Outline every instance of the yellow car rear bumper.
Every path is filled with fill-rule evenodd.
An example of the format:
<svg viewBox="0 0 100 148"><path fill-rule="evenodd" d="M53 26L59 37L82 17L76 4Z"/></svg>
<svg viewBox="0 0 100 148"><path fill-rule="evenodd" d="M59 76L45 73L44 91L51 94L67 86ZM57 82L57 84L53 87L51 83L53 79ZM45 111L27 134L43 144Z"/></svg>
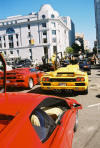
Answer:
<svg viewBox="0 0 100 148"><path fill-rule="evenodd" d="M69 90L80 91L84 91L89 87L85 84L84 86L77 86L72 84L72 85L63 86L51 85L48 83L46 86L46 82L44 86L44 84L45 83L41 84L41 88L44 90ZM62 85L64 85L63 82ZM80 85L81 85L81 84L80 83ZM47 87L47 85L48 85L48 86ZM49 85L50 85L50 86L49 87Z"/></svg>

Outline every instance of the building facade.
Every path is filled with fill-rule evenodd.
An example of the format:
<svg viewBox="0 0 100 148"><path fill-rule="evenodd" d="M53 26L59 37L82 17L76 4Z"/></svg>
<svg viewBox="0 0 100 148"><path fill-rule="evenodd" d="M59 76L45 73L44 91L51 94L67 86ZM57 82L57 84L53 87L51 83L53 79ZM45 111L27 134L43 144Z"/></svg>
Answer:
<svg viewBox="0 0 100 148"><path fill-rule="evenodd" d="M89 42L88 40L84 40L84 50L89 50L90 49Z"/></svg>
<svg viewBox="0 0 100 148"><path fill-rule="evenodd" d="M8 17L4 20L0 20L0 52L2 52L7 60L19 58L23 59L26 58L34 60L37 60L38 62L42 62L41 61L42 56L48 56L48 58L50 58L54 52L64 52L65 48L72 45L75 41L75 32L74 25L70 18L71 17L60 17L57 11L54 10L50 5L46 4L44 4L37 13L30 13L29 15L23 16L20 15L16 16Z"/></svg>
<svg viewBox="0 0 100 148"><path fill-rule="evenodd" d="M95 16L96 30L96 36L97 46L98 52L100 55L100 0L94 0L95 12Z"/></svg>

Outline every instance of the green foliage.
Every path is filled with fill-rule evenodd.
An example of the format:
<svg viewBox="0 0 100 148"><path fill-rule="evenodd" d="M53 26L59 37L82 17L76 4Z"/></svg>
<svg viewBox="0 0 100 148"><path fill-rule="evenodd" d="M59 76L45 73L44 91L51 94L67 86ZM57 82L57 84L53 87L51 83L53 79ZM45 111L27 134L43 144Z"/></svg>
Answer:
<svg viewBox="0 0 100 148"><path fill-rule="evenodd" d="M66 53L71 54L75 53L74 52L74 49L71 47L67 47L66 49Z"/></svg>

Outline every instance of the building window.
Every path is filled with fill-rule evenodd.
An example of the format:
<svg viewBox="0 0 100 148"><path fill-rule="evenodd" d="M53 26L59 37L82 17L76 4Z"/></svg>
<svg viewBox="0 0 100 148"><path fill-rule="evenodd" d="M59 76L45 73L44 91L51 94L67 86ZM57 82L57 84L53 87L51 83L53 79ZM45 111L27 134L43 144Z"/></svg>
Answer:
<svg viewBox="0 0 100 148"><path fill-rule="evenodd" d="M4 43L4 47L6 47L6 43Z"/></svg>
<svg viewBox="0 0 100 148"><path fill-rule="evenodd" d="M52 42L55 43L56 43L56 38L52 38Z"/></svg>
<svg viewBox="0 0 100 148"><path fill-rule="evenodd" d="M15 33L15 30L12 28L7 28L6 33L6 34L10 34Z"/></svg>
<svg viewBox="0 0 100 148"><path fill-rule="evenodd" d="M13 51L10 51L10 54L13 54Z"/></svg>
<svg viewBox="0 0 100 148"><path fill-rule="evenodd" d="M31 33L29 32L28 31L28 36L31 37Z"/></svg>
<svg viewBox="0 0 100 148"><path fill-rule="evenodd" d="M4 41L5 40L5 36L3 36Z"/></svg>
<svg viewBox="0 0 100 148"><path fill-rule="evenodd" d="M0 42L0 48L2 48L2 44Z"/></svg>
<svg viewBox="0 0 100 148"><path fill-rule="evenodd" d="M31 40L29 40L29 44L31 44Z"/></svg>
<svg viewBox="0 0 100 148"><path fill-rule="evenodd" d="M54 13L53 15L52 13L51 18L55 18Z"/></svg>
<svg viewBox="0 0 100 148"><path fill-rule="evenodd" d="M42 15L42 18L45 19L45 15Z"/></svg>
<svg viewBox="0 0 100 148"><path fill-rule="evenodd" d="M14 48L14 45L12 41L10 44L9 42L9 48Z"/></svg>
<svg viewBox="0 0 100 148"><path fill-rule="evenodd" d="M17 40L17 46L19 46L19 42Z"/></svg>
<svg viewBox="0 0 100 148"><path fill-rule="evenodd" d="M43 35L47 35L47 31L43 31Z"/></svg>
<svg viewBox="0 0 100 148"><path fill-rule="evenodd" d="M9 41L13 41L13 35L9 35L8 37Z"/></svg>
<svg viewBox="0 0 100 148"><path fill-rule="evenodd" d="M43 41L43 43L47 43L47 38L44 38Z"/></svg>
<svg viewBox="0 0 100 148"><path fill-rule="evenodd" d="M51 22L53 28L54 27L56 26L55 22Z"/></svg>
<svg viewBox="0 0 100 148"><path fill-rule="evenodd" d="M17 50L17 54L19 55L19 50Z"/></svg>
<svg viewBox="0 0 100 148"><path fill-rule="evenodd" d="M42 27L46 27L46 23L42 23Z"/></svg>
<svg viewBox="0 0 100 148"><path fill-rule="evenodd" d="M5 56L6 55L6 51L4 51Z"/></svg>
<svg viewBox="0 0 100 148"><path fill-rule="evenodd" d="M28 23L28 28L30 31L30 25Z"/></svg>
<svg viewBox="0 0 100 148"><path fill-rule="evenodd" d="M29 49L29 52L32 53L32 49Z"/></svg>
<svg viewBox="0 0 100 148"><path fill-rule="evenodd" d="M18 39L18 34L16 34L16 38Z"/></svg>
<svg viewBox="0 0 100 148"><path fill-rule="evenodd" d="M56 55L57 51L57 46L53 46L53 53L55 53Z"/></svg>
<svg viewBox="0 0 100 148"><path fill-rule="evenodd" d="M56 30L52 30L52 35L56 35Z"/></svg>

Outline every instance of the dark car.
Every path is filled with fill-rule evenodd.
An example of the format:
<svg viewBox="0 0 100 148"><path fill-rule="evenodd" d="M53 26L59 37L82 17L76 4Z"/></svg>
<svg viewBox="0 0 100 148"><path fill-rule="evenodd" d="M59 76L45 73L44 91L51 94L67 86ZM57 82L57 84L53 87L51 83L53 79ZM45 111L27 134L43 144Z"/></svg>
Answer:
<svg viewBox="0 0 100 148"><path fill-rule="evenodd" d="M12 67L15 68L21 68L30 67L32 64L30 60L28 59L24 59L19 61Z"/></svg>
<svg viewBox="0 0 100 148"><path fill-rule="evenodd" d="M41 64L35 67L37 69L41 71L47 72L52 71L54 71L54 67L52 63L48 63L44 64Z"/></svg>
<svg viewBox="0 0 100 148"><path fill-rule="evenodd" d="M61 67L67 67L65 66L69 65L70 61L69 63L69 60L65 59L66 60L62 60L60 63Z"/></svg>
<svg viewBox="0 0 100 148"><path fill-rule="evenodd" d="M86 71L89 76L91 73L91 66L90 61L89 61L86 59L82 60L80 60L79 63L79 68L84 71Z"/></svg>

